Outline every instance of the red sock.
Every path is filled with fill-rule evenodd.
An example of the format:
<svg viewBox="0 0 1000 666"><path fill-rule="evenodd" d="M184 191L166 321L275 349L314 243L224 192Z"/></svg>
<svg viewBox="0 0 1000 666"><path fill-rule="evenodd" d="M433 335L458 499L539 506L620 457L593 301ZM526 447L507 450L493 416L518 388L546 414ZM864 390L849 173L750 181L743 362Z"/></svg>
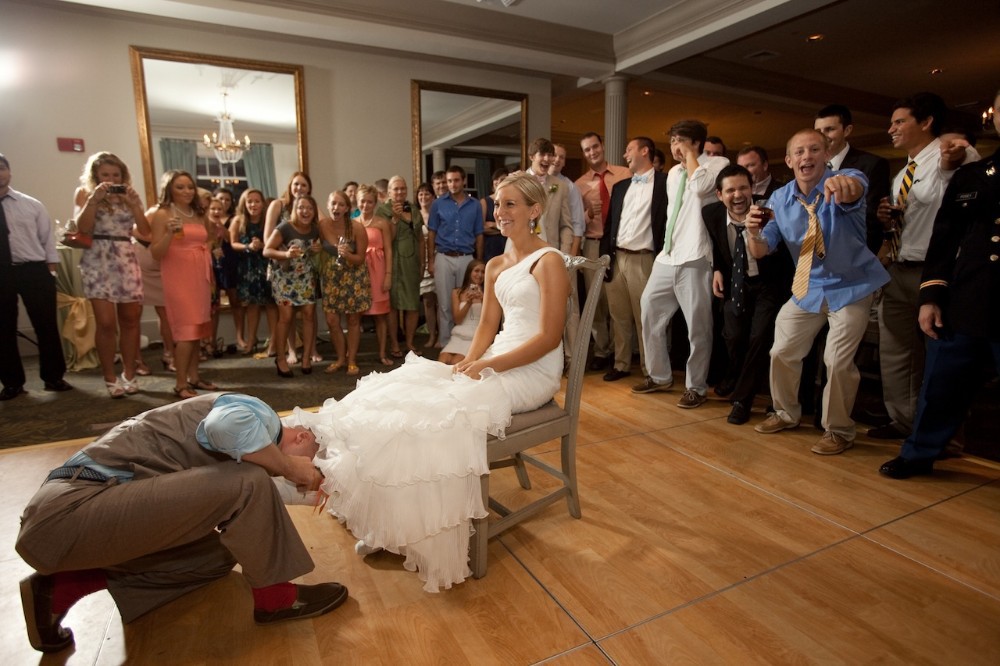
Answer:
<svg viewBox="0 0 1000 666"><path fill-rule="evenodd" d="M62 615L80 599L94 592L107 588L106 574L101 570L94 569L53 573L53 589L52 612L56 615Z"/></svg>
<svg viewBox="0 0 1000 666"><path fill-rule="evenodd" d="M297 597L297 587L293 584L289 582L285 582L260 588L252 588L255 610L260 610L268 612L272 612L277 610L291 607L294 603Z"/></svg>

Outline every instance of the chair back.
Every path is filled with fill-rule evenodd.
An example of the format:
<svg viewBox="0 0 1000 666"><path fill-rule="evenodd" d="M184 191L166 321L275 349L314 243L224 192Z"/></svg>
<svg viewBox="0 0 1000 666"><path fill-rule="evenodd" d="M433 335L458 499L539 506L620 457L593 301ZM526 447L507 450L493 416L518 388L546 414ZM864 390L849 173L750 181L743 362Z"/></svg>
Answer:
<svg viewBox="0 0 1000 666"><path fill-rule="evenodd" d="M575 432L579 415L581 394L589 347L593 322L603 284L603 278L611 259L607 254L595 260L580 256L564 256L571 286L577 285L577 276L582 270L589 279L584 282L592 285L585 301L574 338L573 347L569 353L570 363L563 409L569 414L571 421L571 429ZM569 299L571 305L574 299Z"/></svg>

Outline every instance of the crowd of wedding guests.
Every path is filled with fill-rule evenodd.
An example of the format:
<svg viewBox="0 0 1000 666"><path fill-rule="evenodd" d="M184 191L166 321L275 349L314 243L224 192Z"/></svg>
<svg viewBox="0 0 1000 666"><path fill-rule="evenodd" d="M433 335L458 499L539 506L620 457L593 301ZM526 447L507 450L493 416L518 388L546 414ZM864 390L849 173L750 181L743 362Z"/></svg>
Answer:
<svg viewBox="0 0 1000 666"><path fill-rule="evenodd" d="M941 97L921 92L894 104L887 131L894 147L906 153L906 165L891 177L888 161L849 145L853 124L850 109L836 104L817 110L812 125L789 138L784 159L793 179L785 184L772 177L765 149L745 145L731 165L724 142L698 120L679 121L668 132L673 167L649 137L632 137L622 157L626 166L611 165L600 135L590 131L579 140L587 170L574 182L562 175L567 149L544 138L531 142L525 171L539 179L549 200L533 231L564 254L611 257L604 285L579 285L603 290L594 324L590 368L611 383L632 375L635 342L642 380L630 388L636 394L669 391L674 383L670 352L673 315L683 313L688 346L680 408L698 408L712 392L733 403L728 422L746 424L758 394L768 394L770 404L756 431L766 435L796 427L814 400L824 434L811 450L822 455L839 454L853 446L856 427L851 415L860 380L855 355L876 311L883 395L890 422L867 431L873 439L910 439L918 429L926 337L933 339L942 322L940 311L925 311L926 263L949 182L961 165L978 161L974 134L957 125ZM184 399L217 387L199 374L200 362L229 351L272 359L278 377L311 374L317 362L317 304L325 316L335 356L323 372L359 376L358 349L366 323L374 330L377 352L373 369L392 368L407 352L422 353L415 336L421 319L441 361L459 364L467 351L482 309L484 264L505 250L490 196L470 196L465 171L455 164L418 186L411 201L407 182L398 176L369 185L350 182L318 201L308 174L296 171L274 201L252 186L237 197L229 189L200 190L191 174L173 169L163 175L157 203L145 210L122 160L104 151L89 158L74 199L76 225L92 240L79 265L85 296L92 302L97 325L96 346L108 393L115 399L140 391L137 376L151 373L139 353L139 322L143 305L153 305L159 317L164 369L175 372L175 395ZM578 286L572 285L564 340L569 350L579 316ZM235 339L229 346L217 334L223 303L232 317ZM896 463L886 474L903 477L930 469ZM822 400L805 395L818 376L822 384ZM493 187L508 174L501 168L493 174Z"/></svg>
<svg viewBox="0 0 1000 666"><path fill-rule="evenodd" d="M95 310L97 352L109 397L120 398L140 391L138 377L153 373L140 354L140 321L144 305L154 306L159 322L163 369L175 373L175 396L184 399L218 387L200 375L200 362L232 353L273 360L278 377L294 377L294 364L307 376L323 359L316 351L318 310L323 310L335 356L323 372L359 376L358 350L364 330L374 330L377 347L376 368L387 369L399 363L407 351L423 353L415 338L422 318L427 333L426 346L439 350L444 361L458 364L468 348L481 309L482 261L438 297L428 239L436 199L448 195L445 172L434 173L433 183L420 184L411 202L406 180L398 176L371 184L350 182L318 202L308 173L293 172L283 193L273 200L253 186L236 195L224 186L212 192L198 187L192 174L175 169L163 174L157 201L146 209L133 188L128 166L113 153L99 152L88 158L74 200L74 217L79 234L89 239L79 265L84 294ZM489 257L502 253L505 247L492 217L493 199L466 197L487 232ZM228 310L235 338L229 342L219 336L219 316ZM465 172L455 176L452 188L465 197ZM450 331L452 322L459 328L456 337L438 334L442 327ZM494 173L494 185L508 174L503 168ZM443 317L438 311L439 301L450 311Z"/></svg>

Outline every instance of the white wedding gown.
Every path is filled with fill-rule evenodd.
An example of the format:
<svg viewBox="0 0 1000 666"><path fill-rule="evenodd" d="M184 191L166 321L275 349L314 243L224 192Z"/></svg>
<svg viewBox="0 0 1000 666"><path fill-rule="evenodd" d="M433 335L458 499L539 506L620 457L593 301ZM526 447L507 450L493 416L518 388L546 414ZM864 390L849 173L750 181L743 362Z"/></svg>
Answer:
<svg viewBox="0 0 1000 666"><path fill-rule="evenodd" d="M489 472L486 460L487 433L502 437L512 414L532 410L548 402L560 388L563 359L561 345L533 363L497 374L486 368L480 381L453 372L453 367L410 354L402 366L388 373L374 373L360 380L356 389L341 401L329 399L316 415L299 412L320 443L320 451L315 461L324 476L323 490L329 495L328 509L368 546L406 555L405 568L417 571L427 591L435 592L461 582L472 573L467 563L471 519L488 515L482 500L479 476ZM538 333L540 325L540 289L530 271L542 254L559 250L544 247L498 275L495 291L504 313L504 326L483 358L507 352Z"/></svg>

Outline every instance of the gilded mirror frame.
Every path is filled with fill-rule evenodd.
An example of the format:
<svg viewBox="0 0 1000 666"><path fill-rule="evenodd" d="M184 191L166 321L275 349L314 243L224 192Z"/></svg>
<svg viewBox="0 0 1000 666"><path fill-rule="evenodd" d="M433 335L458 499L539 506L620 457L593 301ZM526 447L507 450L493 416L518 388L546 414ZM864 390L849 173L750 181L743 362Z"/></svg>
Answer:
<svg viewBox="0 0 1000 666"><path fill-rule="evenodd" d="M414 189L421 182L422 160L422 130L421 91L431 91L509 100L519 102L521 107L520 126L521 165L527 164L528 94L491 89L419 80L411 80L411 124L412 146L412 165Z"/></svg>
<svg viewBox="0 0 1000 666"><path fill-rule="evenodd" d="M229 68L254 70L292 75L294 79L297 142L299 170L308 173L304 84L304 68L299 65L152 48L130 45L129 49L141 156L147 202L157 201L157 188L144 68L143 59L162 60L195 64L204 64Z"/></svg>

